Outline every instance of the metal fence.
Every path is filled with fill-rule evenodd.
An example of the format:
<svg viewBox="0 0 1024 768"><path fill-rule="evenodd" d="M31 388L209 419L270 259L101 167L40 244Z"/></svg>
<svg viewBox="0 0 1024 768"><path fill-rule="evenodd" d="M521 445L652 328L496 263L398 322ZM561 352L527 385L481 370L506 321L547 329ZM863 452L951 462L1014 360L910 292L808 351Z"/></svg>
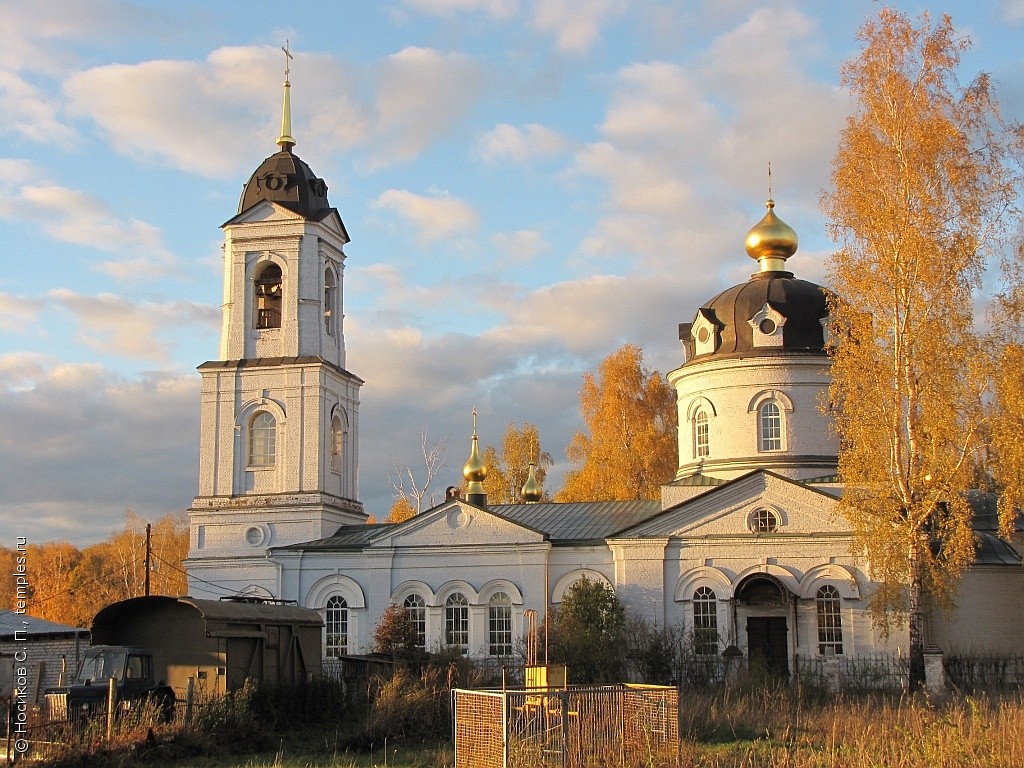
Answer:
<svg viewBox="0 0 1024 768"><path fill-rule="evenodd" d="M868 654L851 657L839 656L796 657L795 673L797 680L807 683L823 685L831 689L850 692L885 691L903 691L909 686L909 658L899 654Z"/></svg>
<svg viewBox="0 0 1024 768"><path fill-rule="evenodd" d="M453 697L456 767L461 768L532 768L538 766L573 768L599 763L612 766L646 764L652 755L676 755L679 745L677 688L672 687L627 685L493 691L455 689Z"/></svg>
<svg viewBox="0 0 1024 768"><path fill-rule="evenodd" d="M1004 690L1024 687L1024 656L998 656L950 655L943 658L943 663L948 683L957 688L967 691L983 690L988 691Z"/></svg>

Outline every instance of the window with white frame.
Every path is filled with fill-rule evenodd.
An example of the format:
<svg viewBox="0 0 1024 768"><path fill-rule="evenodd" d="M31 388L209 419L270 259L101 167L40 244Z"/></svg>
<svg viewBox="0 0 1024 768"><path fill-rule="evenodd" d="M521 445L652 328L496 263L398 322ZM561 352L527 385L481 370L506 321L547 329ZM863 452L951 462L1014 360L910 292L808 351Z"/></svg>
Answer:
<svg viewBox="0 0 1024 768"><path fill-rule="evenodd" d="M512 655L512 603L510 597L501 591L491 597L488 603L488 625L489 655L494 656L506 657Z"/></svg>
<svg viewBox="0 0 1024 768"><path fill-rule="evenodd" d="M265 467L274 465L276 457L276 420L272 414L266 411L260 411L253 415L249 422L248 439L248 465L255 467Z"/></svg>
<svg viewBox="0 0 1024 768"><path fill-rule="evenodd" d="M694 652L701 655L712 655L718 653L717 602L717 597L714 591L705 586L697 589L693 596L694 632Z"/></svg>
<svg viewBox="0 0 1024 768"><path fill-rule="evenodd" d="M416 647L423 649L426 647L426 610L424 598L418 594L412 593L404 599L403 606L416 630Z"/></svg>
<svg viewBox="0 0 1024 768"><path fill-rule="evenodd" d="M333 596L327 600L325 608L325 656L329 658L336 658L346 654L348 650L347 640L348 636L348 608L346 600L339 596Z"/></svg>
<svg viewBox="0 0 1024 768"><path fill-rule="evenodd" d="M778 404L774 401L767 401L761 405L758 411L759 415L759 445L760 451L775 451L782 450L783 446L782 421L782 412Z"/></svg>
<svg viewBox="0 0 1024 768"><path fill-rule="evenodd" d="M699 458L708 457L710 453L709 426L709 419L706 411L703 409L698 410L693 419L694 458Z"/></svg>
<svg viewBox="0 0 1024 768"><path fill-rule="evenodd" d="M465 595L455 592L448 597L445 604L445 641L446 645L460 648L465 654L469 647L469 603Z"/></svg>
<svg viewBox="0 0 1024 768"><path fill-rule="evenodd" d="M817 590L816 599L816 604L818 628L818 654L823 655L843 655L841 608L841 598L838 590L833 585L825 585Z"/></svg>
<svg viewBox="0 0 1024 768"><path fill-rule="evenodd" d="M331 470L336 473L341 473L343 458L345 433L343 424L341 418L337 415L332 419L331 432Z"/></svg>
<svg viewBox="0 0 1024 768"><path fill-rule="evenodd" d="M336 310L337 298L337 282L333 270L326 268L324 278L324 299L323 310L325 330L328 335L333 335L337 326Z"/></svg>

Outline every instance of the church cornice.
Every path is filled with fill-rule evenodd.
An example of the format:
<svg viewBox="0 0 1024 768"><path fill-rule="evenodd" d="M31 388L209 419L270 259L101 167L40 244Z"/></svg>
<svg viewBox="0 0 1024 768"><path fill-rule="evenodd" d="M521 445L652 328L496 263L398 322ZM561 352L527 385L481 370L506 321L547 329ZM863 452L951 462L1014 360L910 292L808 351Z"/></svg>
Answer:
<svg viewBox="0 0 1024 768"><path fill-rule="evenodd" d="M317 355L304 355L300 356L263 358L249 358L219 361L207 361L198 366L197 370L230 370L252 368L260 368L279 367L287 365L298 365L323 366L332 370L341 376L361 385L366 382L359 377Z"/></svg>

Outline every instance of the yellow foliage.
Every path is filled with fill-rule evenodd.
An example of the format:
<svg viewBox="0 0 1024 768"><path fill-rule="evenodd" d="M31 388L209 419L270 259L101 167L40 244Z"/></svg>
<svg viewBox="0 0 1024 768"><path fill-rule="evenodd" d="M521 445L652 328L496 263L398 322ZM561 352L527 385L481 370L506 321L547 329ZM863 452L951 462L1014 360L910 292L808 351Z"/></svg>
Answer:
<svg viewBox="0 0 1024 768"><path fill-rule="evenodd" d="M51 542L29 545L26 552L30 595L28 614L55 622L78 627L89 627L95 614L110 603L145 594L145 521L128 509L124 527L106 540L80 550L69 542ZM184 515L167 515L152 524L151 537L152 554L150 576L150 594L183 595L187 590L187 579L181 564L188 552L188 526Z"/></svg>
<svg viewBox="0 0 1024 768"><path fill-rule="evenodd" d="M509 422L503 435L501 454L492 446L486 446L482 457L487 468L485 487L489 504L513 504L521 502L521 491L527 480L530 462L536 462L535 475L540 484L544 485L548 467L553 463L549 453L541 451L539 433L537 426L528 422L523 424L521 431L514 422Z"/></svg>
<svg viewBox="0 0 1024 768"><path fill-rule="evenodd" d="M994 258L1012 223L1009 215L1021 177L1012 139L1000 132L999 112L988 81L983 75L964 89L955 73L968 42L956 34L948 15L933 24L926 14L918 27L897 11L885 7L859 31L864 49L843 67L842 78L857 104L842 134L832 173L833 189L822 198L830 232L844 248L831 259L830 274L838 298L832 302L832 321L837 340L829 394L840 444L839 470L846 487L839 510L853 524L858 544L868 556L873 577L883 585L872 597L872 607L883 628L909 618L912 660L922 645L920 617L925 604L949 606L959 578L974 556L971 510L963 493L973 485L986 442L984 396L992 377L973 315L973 302L984 268Z"/></svg>
<svg viewBox="0 0 1024 768"><path fill-rule="evenodd" d="M587 372L580 394L581 410L587 432L578 432L565 451L574 468L566 476L563 489L555 496L558 501L651 499L659 497L660 485L673 479L677 466L675 393L657 371L647 371L643 364L642 349L628 343L610 355L600 364L597 375Z"/></svg>
<svg viewBox="0 0 1024 768"><path fill-rule="evenodd" d="M397 497L385 521L388 523L401 523L411 518L416 514L416 510L407 496L404 495Z"/></svg>

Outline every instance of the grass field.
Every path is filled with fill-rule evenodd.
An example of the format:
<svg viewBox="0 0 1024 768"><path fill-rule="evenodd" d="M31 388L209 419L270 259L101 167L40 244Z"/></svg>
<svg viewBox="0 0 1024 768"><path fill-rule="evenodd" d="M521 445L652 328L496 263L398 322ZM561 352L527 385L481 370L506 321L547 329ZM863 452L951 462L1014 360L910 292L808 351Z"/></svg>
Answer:
<svg viewBox="0 0 1024 768"><path fill-rule="evenodd" d="M1024 768L1024 692L1002 696L952 697L938 702L925 697L873 696L806 696L785 687L697 693L684 691L680 701L681 745L677 757L643 764L650 768L672 765L709 768ZM180 768L448 768L455 765L453 747L441 741L419 746L388 737L358 753L341 748L340 727L311 726L260 734L258 751L253 740L190 742L188 735L161 734L156 745L126 749L100 757L94 754L61 765L119 767L144 765ZM612 756L597 755L586 767L616 768L617 763Z"/></svg>

